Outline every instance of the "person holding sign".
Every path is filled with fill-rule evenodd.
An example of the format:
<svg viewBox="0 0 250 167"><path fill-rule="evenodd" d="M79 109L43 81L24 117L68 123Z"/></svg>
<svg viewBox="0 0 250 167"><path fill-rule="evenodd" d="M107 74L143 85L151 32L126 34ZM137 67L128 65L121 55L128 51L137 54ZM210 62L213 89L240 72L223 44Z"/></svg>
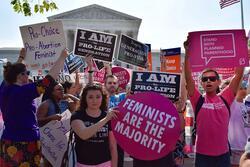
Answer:
<svg viewBox="0 0 250 167"><path fill-rule="evenodd" d="M228 128L230 112L227 107L231 105L233 101L242 77L244 68L242 67L235 67L235 74L232 79L230 83L221 93L217 94L221 80L216 70L210 69L206 69L202 71L201 78L201 84L205 92L205 95L201 95L195 87L195 83L192 77L191 72L189 58L189 41L187 40L184 44L186 54L185 61L185 74L187 85L187 89L193 108L196 109L194 113L199 112L196 119L196 124L197 128L196 135L196 150L195 167L209 167L213 166L220 167L230 167L230 158L228 142ZM200 110L198 109L197 105L201 105ZM202 101L198 99L202 99Z"/></svg>
<svg viewBox="0 0 250 167"><path fill-rule="evenodd" d="M19 58L18 62L13 64L9 63L4 67L4 80L0 87L0 108L3 114L4 126L3 134L0 141L0 166L29 166L36 167L40 166L41 153L39 127L36 118L36 107L33 100L38 97L52 84L55 82L55 78L58 76L60 69L64 66L64 61L68 54L66 50L63 51L53 67L50 70L47 76L43 79L39 81L30 84L28 79L29 71L27 71L26 66L20 62L25 58L26 53L25 49L21 49Z"/></svg>
<svg viewBox="0 0 250 167"><path fill-rule="evenodd" d="M107 99L102 88L102 85L98 84L88 84L83 90L81 97L80 106L79 110L74 113L71 118L71 126L73 130L75 137L75 141L76 143L75 147L77 159L77 167L87 167L91 166L106 167L117 167L117 152L116 141L112 132L111 127L110 120L116 117L117 111L113 110L107 111Z"/></svg>

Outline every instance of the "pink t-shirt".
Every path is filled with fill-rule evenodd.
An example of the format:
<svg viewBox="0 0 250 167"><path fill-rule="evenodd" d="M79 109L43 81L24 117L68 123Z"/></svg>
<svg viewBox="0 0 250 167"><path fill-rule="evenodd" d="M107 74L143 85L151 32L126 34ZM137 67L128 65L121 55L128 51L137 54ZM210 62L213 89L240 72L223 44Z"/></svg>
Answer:
<svg viewBox="0 0 250 167"><path fill-rule="evenodd" d="M217 156L225 153L229 151L228 144L228 134L229 114L228 110L223 100L218 96L220 95L227 101L230 106L234 99L234 95L232 90L228 87L218 95L212 96L204 95L204 102L198 114L197 125L196 148L196 152L202 154L212 156ZM194 110L200 96L200 94L196 88L194 94L190 99Z"/></svg>

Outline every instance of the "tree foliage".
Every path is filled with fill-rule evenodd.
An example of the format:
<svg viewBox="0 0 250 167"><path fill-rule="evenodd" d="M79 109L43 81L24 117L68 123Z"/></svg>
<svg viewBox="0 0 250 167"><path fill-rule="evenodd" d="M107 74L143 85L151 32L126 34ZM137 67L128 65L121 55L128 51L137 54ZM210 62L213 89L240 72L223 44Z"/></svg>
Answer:
<svg viewBox="0 0 250 167"><path fill-rule="evenodd" d="M36 0L38 1L37 3L33 0L29 0L32 2L30 2L27 0L12 0L11 3L11 4L13 7L14 11L18 13L22 13L26 16L31 16L33 12L34 13L39 13L43 14L46 10L47 13L49 10L53 10L58 9L56 4L50 0ZM33 6L32 4L33 2Z"/></svg>

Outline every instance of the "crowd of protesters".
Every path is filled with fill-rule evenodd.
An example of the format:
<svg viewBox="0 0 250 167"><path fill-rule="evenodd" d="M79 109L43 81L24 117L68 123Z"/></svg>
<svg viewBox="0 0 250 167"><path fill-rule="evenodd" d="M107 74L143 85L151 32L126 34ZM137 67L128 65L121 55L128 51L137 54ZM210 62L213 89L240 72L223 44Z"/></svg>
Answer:
<svg viewBox="0 0 250 167"><path fill-rule="evenodd" d="M86 70L88 74L88 83L84 88L79 81L79 76L77 72L75 82L58 83L56 79L60 71L63 67L64 61L68 54L66 48L44 79L34 82L29 82L29 73L22 61L25 57L25 50L21 49L17 63L7 63L4 67L4 80L0 87L0 107L4 123L4 127L0 142L0 166L41 166L41 161L46 166L52 166L41 153L40 137L39 128L54 120L60 121L62 117L62 113L68 110L72 113L70 124L75 138L76 164L77 167L123 167L124 161L124 150L117 144L112 130L110 121L116 118L119 113L116 107L120 102L133 93L128 88L126 92L118 93L118 78L112 74L110 63L104 65L106 73L104 84L94 82L93 75L95 71L93 67L93 59L91 55L87 55L86 62L88 66ZM222 81L217 71L213 69L204 69L200 77L200 82L205 94L201 94L196 87L191 72L189 57L189 39L183 43L186 55L182 72L181 95L178 101L174 103L179 114L181 122L182 132L174 150L160 159L151 161L145 161L134 158L134 167L169 167L182 166L185 155L183 148L184 142L184 125L185 103L188 98L191 102L196 118L195 167L229 167L246 166L250 163L250 158L249 154L250 146L246 147L247 141L250 134L249 128L250 128L250 103L249 86L248 81L242 81L244 67L236 67L234 76L226 82ZM42 101L37 108L33 100L42 95Z"/></svg>

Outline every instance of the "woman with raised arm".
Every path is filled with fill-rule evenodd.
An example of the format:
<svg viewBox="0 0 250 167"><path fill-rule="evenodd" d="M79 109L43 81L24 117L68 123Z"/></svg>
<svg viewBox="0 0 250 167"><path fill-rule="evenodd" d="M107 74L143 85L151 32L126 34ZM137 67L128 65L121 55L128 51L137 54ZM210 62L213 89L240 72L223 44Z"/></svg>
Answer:
<svg viewBox="0 0 250 167"><path fill-rule="evenodd" d="M61 68L63 67L64 61L68 54L66 50L62 51L61 55L55 63L46 77L42 80L33 83L29 83L28 77L29 73L27 70L25 65L21 63L25 56L25 48L21 49L19 58L16 63L12 64L8 62L4 69L4 80L0 87L0 108L2 112L4 124L4 128L2 136L0 142L0 166L31 166L33 167L40 166L41 155L40 138L39 129L35 113L36 113L36 108L33 100L38 97L43 93L44 93L45 89L55 82L54 78L55 79L58 75Z"/></svg>

